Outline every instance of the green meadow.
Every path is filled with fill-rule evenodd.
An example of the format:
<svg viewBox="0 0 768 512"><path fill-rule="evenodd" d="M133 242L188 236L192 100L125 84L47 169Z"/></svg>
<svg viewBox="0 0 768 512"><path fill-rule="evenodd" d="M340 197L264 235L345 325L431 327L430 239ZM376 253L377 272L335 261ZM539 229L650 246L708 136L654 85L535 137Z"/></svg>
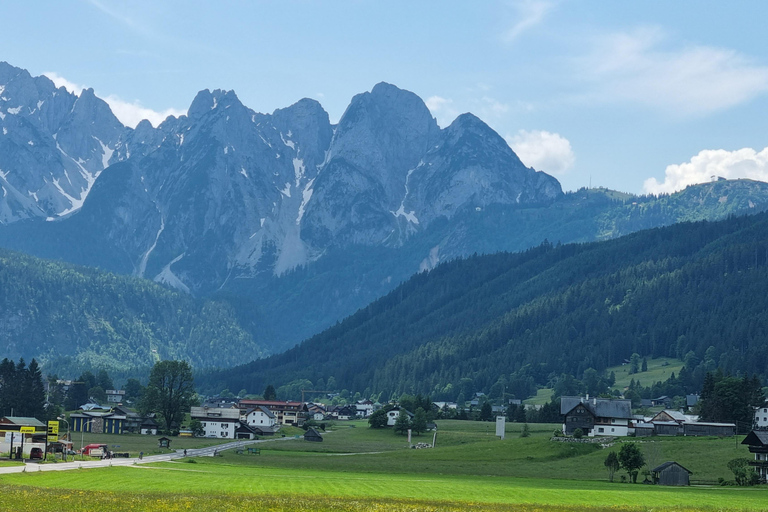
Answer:
<svg viewBox="0 0 768 512"><path fill-rule="evenodd" d="M549 439L556 425L531 425L531 437L520 438L520 424L509 424L505 441L494 437L491 423L440 421L436 449L408 449L405 437L394 435L391 430L371 430L362 422L339 423L320 444L296 440L261 444L261 455L238 454L229 450L220 456L157 464L55 472L33 472L0 476L3 487L3 510L60 510L63 502L68 510L188 510L202 507L207 510L547 510L764 510L768 501L768 491L765 487L745 488L706 485L678 488L622 483L609 483L603 462L610 451L620 449L620 443L605 448L597 444L555 442ZM657 463L675 459L693 472L693 480L710 481L731 477L726 465L729 459L749 454L738 442L742 438L657 438L639 443L645 454ZM24 508L25 498L34 495L34 508ZM432 441L431 433L415 437L415 441Z"/></svg>

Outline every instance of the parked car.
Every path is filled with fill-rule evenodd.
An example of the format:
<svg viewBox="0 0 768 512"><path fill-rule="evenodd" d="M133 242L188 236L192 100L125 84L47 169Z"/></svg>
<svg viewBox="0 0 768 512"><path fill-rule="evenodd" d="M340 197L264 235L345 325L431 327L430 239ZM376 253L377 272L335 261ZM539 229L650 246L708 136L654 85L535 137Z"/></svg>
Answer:
<svg viewBox="0 0 768 512"><path fill-rule="evenodd" d="M31 449L30 454L30 459L42 459L43 457L43 450L40 448L35 447Z"/></svg>

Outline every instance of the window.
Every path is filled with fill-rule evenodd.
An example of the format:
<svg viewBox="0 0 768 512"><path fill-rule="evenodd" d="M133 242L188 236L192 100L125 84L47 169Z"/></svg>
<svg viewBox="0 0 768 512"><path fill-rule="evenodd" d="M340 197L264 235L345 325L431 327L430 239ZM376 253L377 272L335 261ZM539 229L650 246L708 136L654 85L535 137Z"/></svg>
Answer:
<svg viewBox="0 0 768 512"><path fill-rule="evenodd" d="M602 433L604 432L604 428L600 427L599 429L598 427L598 432L601 433Z"/></svg>
<svg viewBox="0 0 768 512"><path fill-rule="evenodd" d="M615 432L615 429L613 428L611 428L611 432Z"/></svg>

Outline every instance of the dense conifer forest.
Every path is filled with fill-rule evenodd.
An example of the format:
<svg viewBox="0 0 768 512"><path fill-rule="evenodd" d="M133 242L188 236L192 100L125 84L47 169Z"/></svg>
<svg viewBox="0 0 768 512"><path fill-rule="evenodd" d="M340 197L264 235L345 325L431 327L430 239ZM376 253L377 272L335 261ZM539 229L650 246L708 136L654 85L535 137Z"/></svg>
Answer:
<svg viewBox="0 0 768 512"><path fill-rule="evenodd" d="M334 380L338 388L361 392L365 396L381 392L383 398L404 393L427 393L434 399L453 399L502 384L507 392L523 398L535 392L536 385L550 385L565 373L581 378L588 369L601 370L630 358L634 352L644 357L669 356L696 362L685 377L688 382L702 381L707 370L719 368L724 372L756 374L765 381L768 358L768 295L768 215L760 214L714 222L686 223L640 232L606 242L562 245L546 243L522 253L475 256L446 263L427 273L420 273L384 297L292 350L224 372L198 376L198 383L207 390L244 388L258 392L268 384L309 386Z"/></svg>
<svg viewBox="0 0 768 512"><path fill-rule="evenodd" d="M93 269L44 260L10 251L0 250L0 342L4 348L3 356L14 359L36 357L46 372L73 377L84 369L106 369L117 378L145 375L156 360L180 358L187 359L197 367L232 365L259 357L263 354L250 335L240 327L230 306L222 302L197 300L185 294L173 291L143 279L115 275Z"/></svg>

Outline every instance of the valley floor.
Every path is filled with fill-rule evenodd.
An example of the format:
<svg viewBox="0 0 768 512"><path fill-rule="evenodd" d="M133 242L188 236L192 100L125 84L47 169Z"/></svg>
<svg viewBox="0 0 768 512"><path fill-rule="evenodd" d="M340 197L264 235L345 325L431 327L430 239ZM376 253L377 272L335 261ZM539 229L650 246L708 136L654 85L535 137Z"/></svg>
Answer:
<svg viewBox="0 0 768 512"><path fill-rule="evenodd" d="M768 500L768 487L740 488L709 485L675 488L639 484L609 483L602 463L609 452L620 447L554 442L549 439L556 425L531 425L532 437L520 438L520 425L509 423L507 437L503 441L493 436L491 423L440 421L436 449L407 450L405 437L395 436L391 430L371 430L362 422L339 423L319 444L296 440L271 444L258 455L238 454L230 450L217 457L199 457L148 465L58 472L30 472L0 477L4 489L0 504L3 510L235 510L540 510L545 511L576 510L763 510ZM738 439L655 438L641 443L646 459L676 460L694 472L692 479L706 482L731 477L726 465L729 459L747 456ZM433 436L425 434L420 441L431 441Z"/></svg>

